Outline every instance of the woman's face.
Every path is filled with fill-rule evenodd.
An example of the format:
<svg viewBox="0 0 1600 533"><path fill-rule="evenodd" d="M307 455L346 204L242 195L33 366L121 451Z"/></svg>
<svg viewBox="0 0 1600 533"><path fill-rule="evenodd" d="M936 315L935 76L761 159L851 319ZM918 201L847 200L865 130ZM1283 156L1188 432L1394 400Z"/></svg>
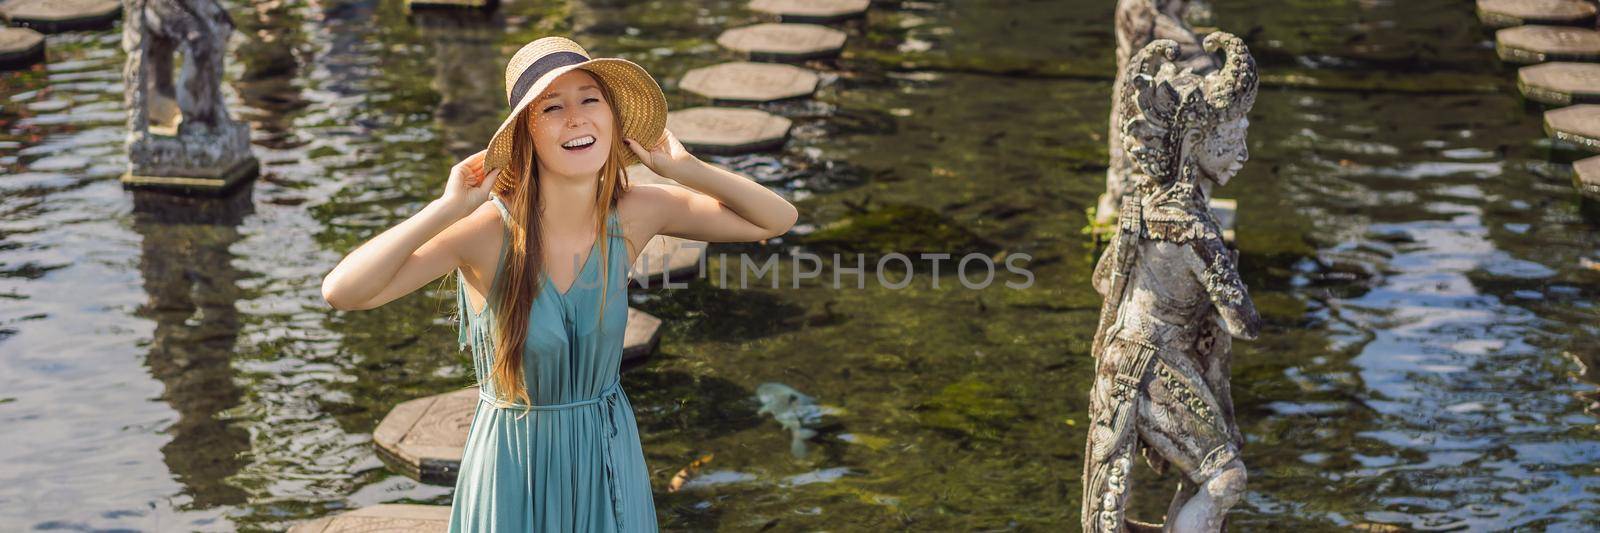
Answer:
<svg viewBox="0 0 1600 533"><path fill-rule="evenodd" d="M541 96L530 104L530 110L526 115L532 134L536 156L541 171L570 176L597 176L612 149L614 122L611 106L599 88L599 81L590 73L582 69L573 69L557 77Z"/></svg>

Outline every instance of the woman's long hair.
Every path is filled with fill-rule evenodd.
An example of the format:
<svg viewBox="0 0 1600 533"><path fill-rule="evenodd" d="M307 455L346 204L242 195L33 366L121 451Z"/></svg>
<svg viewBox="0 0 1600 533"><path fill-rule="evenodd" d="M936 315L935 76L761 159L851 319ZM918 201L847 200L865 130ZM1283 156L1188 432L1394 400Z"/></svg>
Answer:
<svg viewBox="0 0 1600 533"><path fill-rule="evenodd" d="M511 157L508 168L501 172L492 188L495 195L505 201L511 219L509 244L501 274L494 282L499 291L496 303L493 365L489 375L498 399L533 404L525 383L523 354L532 302L538 297L543 276L539 191L541 185L529 121L526 116L514 125ZM594 206L596 243L600 249L599 275L602 281L601 316L604 316L605 294L609 287L609 236L606 230L606 220L617 199L629 189L624 164L627 147L622 142L622 118L609 89L599 76L594 76L613 117L611 150L600 171ZM582 282L582 270L575 273L572 288Z"/></svg>

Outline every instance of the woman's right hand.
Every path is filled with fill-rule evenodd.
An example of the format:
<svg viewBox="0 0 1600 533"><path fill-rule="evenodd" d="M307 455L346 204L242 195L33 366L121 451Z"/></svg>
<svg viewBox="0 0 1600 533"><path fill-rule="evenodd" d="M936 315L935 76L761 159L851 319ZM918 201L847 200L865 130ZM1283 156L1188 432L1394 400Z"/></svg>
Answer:
<svg viewBox="0 0 1600 533"><path fill-rule="evenodd" d="M466 214L470 213L483 203L489 200L489 194L500 169L496 169L484 174L483 167L486 151L480 151L464 159L453 166L444 192L441 196L441 201L456 208L458 213Z"/></svg>

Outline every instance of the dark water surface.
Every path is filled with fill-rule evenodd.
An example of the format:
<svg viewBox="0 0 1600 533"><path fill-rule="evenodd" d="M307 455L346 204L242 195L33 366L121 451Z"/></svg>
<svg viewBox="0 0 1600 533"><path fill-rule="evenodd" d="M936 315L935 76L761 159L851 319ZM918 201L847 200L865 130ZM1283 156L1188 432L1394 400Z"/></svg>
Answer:
<svg viewBox="0 0 1600 533"><path fill-rule="evenodd" d="M372 451L371 430L394 403L468 385L471 360L454 346L452 285L437 285L372 312L335 313L320 299L319 280L346 251L437 197L451 162L481 146L503 113L502 66L519 44L549 33L570 34L596 54L625 56L652 69L677 109L697 103L675 87L686 70L730 59L713 42L720 30L759 20L739 3L509 1L491 20L433 15L409 20L398 1L228 1L238 26L228 77L233 112L252 123L263 175L247 196L190 207L120 189L125 159L119 30L51 35L46 66L0 75L0 508L0 529L273 530L350 508L386 502L449 504L451 488L422 485L387 469ZM751 530L1076 530L1095 297L1087 280L1095 250L1081 230L1103 182L1111 1L952 1L879 4L852 32L843 58L809 65L825 72L817 98L767 107L796 120L793 139L778 153L719 159L796 200L802 224L778 243L714 247L713 254L935 252L1031 255L1032 288L966 290L946 266L935 289L926 270L906 289L834 287L813 279L795 289L736 289L701 279L684 290L635 290L635 304L667 321L659 354L624 377L639 416L662 524L669 528ZM1237 198L1244 275L1268 324L1259 341L1236 344L1234 393L1247 444L1251 492L1233 513L1235 528L1318 530L1376 524L1421 530L1600 529L1600 434L1594 412L1600 371L1600 271L1600 214L1576 200L1567 163L1581 154L1543 140L1538 110L1521 102L1466 0L1215 2L1215 23L1247 37L1267 80L1251 118L1251 163L1219 196ZM799 460L776 421L756 414L755 387L782 381L816 397L829 411L825 432ZM1144 471L1138 513L1159 519L1169 483ZM708 453L714 457L681 492L665 491L676 471Z"/></svg>

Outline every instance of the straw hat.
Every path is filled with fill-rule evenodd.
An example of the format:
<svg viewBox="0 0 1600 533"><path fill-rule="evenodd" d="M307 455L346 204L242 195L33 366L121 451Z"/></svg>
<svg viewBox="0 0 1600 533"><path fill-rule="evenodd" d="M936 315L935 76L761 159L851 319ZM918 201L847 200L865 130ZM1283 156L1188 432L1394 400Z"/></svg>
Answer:
<svg viewBox="0 0 1600 533"><path fill-rule="evenodd" d="M639 141L646 148L657 146L662 138L665 130L667 110L664 94L654 79L639 65L621 58L590 58L588 53L574 41L563 37L552 36L538 39L522 47L509 61L506 71L507 99L513 109L490 140L484 162L484 170L509 167L514 126L532 102L561 75L574 69L585 69L603 82L611 92L611 105L616 107L621 118L621 136ZM624 166L640 162L638 157L630 150L624 149Z"/></svg>

